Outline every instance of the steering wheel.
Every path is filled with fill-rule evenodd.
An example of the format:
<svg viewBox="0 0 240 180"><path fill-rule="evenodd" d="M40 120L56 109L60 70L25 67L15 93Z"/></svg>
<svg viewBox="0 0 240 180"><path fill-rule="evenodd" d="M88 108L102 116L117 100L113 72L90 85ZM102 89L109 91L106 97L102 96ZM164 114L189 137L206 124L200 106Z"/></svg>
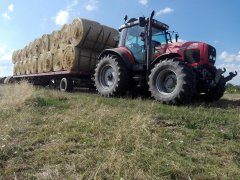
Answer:
<svg viewBox="0 0 240 180"><path fill-rule="evenodd" d="M134 53L132 54L137 54L142 53L143 48L141 48L143 47L136 43L131 43L129 49Z"/></svg>

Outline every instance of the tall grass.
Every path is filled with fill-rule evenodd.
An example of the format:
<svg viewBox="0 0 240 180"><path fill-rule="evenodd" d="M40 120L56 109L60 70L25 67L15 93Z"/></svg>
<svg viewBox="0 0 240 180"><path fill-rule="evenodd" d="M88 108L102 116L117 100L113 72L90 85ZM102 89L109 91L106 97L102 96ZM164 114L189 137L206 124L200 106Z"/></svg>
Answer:
<svg viewBox="0 0 240 180"><path fill-rule="evenodd" d="M0 85L0 105L1 109L8 108L13 108L23 106L26 101L34 97L34 87L30 84L24 81L18 84L4 85Z"/></svg>
<svg viewBox="0 0 240 180"><path fill-rule="evenodd" d="M240 179L240 135L239 131L240 127L240 98L223 99L219 102L209 104L199 103L181 107L163 105L151 100L119 98L105 98L92 94L78 92L69 94L51 90L33 88L30 84L23 83L18 85L1 87L20 94L21 103L5 105L5 109L0 109L0 179L123 179ZM22 88L21 92L11 89L16 86ZM28 96L24 97L26 91Z"/></svg>

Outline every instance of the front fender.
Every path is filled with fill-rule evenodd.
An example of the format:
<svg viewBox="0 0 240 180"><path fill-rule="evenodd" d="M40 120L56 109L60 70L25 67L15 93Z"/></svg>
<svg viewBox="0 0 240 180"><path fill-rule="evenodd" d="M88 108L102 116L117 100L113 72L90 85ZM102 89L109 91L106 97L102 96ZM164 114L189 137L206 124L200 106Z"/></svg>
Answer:
<svg viewBox="0 0 240 180"><path fill-rule="evenodd" d="M135 62L134 58L129 51L125 48L115 48L113 49L106 49L102 52L101 53L98 58L100 60L103 56L111 54L111 55L115 55L120 57L124 62L128 69L130 70L132 69L132 65L136 63Z"/></svg>
<svg viewBox="0 0 240 180"><path fill-rule="evenodd" d="M151 62L150 66L148 70L150 74L152 67L153 69L155 65L161 61L168 59L178 58L182 56L177 53L165 53L167 54L163 54L161 55L156 57L152 63Z"/></svg>

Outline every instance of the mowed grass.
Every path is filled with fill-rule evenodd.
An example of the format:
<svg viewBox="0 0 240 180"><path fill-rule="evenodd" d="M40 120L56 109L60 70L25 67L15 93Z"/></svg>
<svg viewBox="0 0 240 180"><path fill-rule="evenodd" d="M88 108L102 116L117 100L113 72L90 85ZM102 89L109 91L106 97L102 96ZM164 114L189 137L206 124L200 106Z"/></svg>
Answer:
<svg viewBox="0 0 240 180"><path fill-rule="evenodd" d="M186 106L173 106L163 105L151 99L109 98L103 98L98 95L84 92L64 93L53 90L35 88L25 82L18 85L0 86L0 179L127 179L240 179L240 95L228 95L218 102L209 104L200 102Z"/></svg>

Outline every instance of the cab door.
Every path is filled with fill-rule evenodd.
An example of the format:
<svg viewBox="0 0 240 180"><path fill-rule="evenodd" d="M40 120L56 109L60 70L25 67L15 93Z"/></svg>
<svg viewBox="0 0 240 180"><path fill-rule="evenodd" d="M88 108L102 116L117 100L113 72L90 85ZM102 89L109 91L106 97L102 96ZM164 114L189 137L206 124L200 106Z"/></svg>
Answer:
<svg viewBox="0 0 240 180"><path fill-rule="evenodd" d="M144 32L144 27L136 26L134 26L127 29L127 31L125 45L125 47L129 49L129 50L132 54L134 57L136 62L139 63L143 63L144 61L145 56L144 55L144 40L143 42L140 36L141 33Z"/></svg>

